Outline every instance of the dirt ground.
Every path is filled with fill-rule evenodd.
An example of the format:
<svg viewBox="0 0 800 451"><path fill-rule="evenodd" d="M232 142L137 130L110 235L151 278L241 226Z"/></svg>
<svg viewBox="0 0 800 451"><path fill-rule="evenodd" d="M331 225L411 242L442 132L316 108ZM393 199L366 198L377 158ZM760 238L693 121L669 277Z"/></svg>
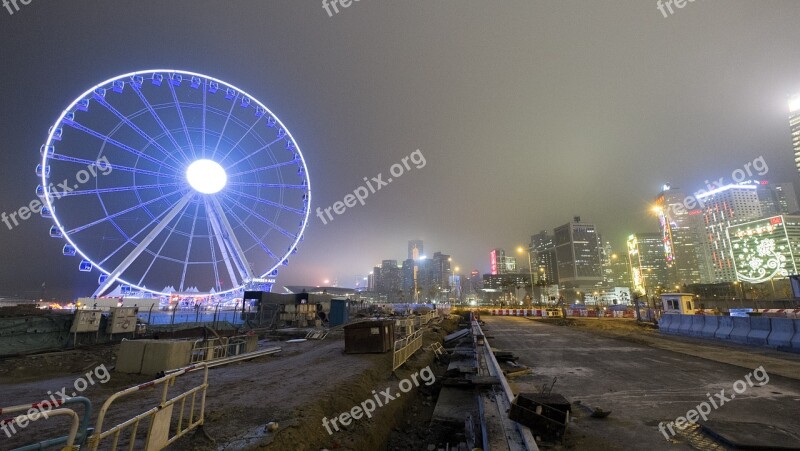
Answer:
<svg viewBox="0 0 800 451"><path fill-rule="evenodd" d="M200 434L190 434L174 443L169 449L218 450L285 449L300 450L341 449L363 450L390 449L415 449L425 441L426 416L430 417L438 390L435 385L418 389L379 408L370 419L363 418L342 430L328 434L322 423L323 417L332 418L373 397L373 391L379 392L391 387L393 393L398 392L398 382L430 364L436 372L432 352L420 349L394 377L391 372L391 353L350 355L344 353L343 336L330 335L324 340L298 343L268 342L263 345L283 347L281 353L210 369L209 386L206 399L205 432L213 441ZM113 368L115 346L0 360L0 407L43 401L48 398L48 391L72 390L77 380L100 365ZM65 419L54 418L33 423L10 438L0 431L0 449L7 449L47 438L65 435L67 428ZM100 405L113 393L153 379L147 376L121 374L112 371L108 382L91 384L81 394L92 401L94 411L90 425L94 425ZM157 405L161 388L141 391L134 396L117 401L109 410L104 429ZM169 392L171 397L202 382L202 371L180 376ZM437 327L424 333L424 346L439 341L450 327ZM265 427L270 421L278 424L277 431L267 431ZM391 433L395 444L386 448Z"/></svg>
<svg viewBox="0 0 800 451"><path fill-rule="evenodd" d="M725 341L661 334L653 323L638 323L633 319L610 318L556 318L550 319L534 318L529 320L568 327L577 328L608 337L621 339L631 342L733 365L748 369L756 368L761 365L768 365L771 373L800 381L800 354L779 351L766 348L758 348Z"/></svg>

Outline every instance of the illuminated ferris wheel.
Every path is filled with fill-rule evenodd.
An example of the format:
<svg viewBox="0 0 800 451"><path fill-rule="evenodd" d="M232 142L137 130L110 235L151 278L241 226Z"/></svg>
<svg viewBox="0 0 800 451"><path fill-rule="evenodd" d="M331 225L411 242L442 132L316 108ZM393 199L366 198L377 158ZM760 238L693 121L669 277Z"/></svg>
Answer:
<svg viewBox="0 0 800 451"><path fill-rule="evenodd" d="M65 240L62 252L68 256L80 256L79 270L100 272L96 296L107 292L117 282L123 290L164 294L195 290L220 294L234 292L250 285L269 290L279 267L286 264L302 238L309 217L310 187L307 168L298 144L283 123L260 101L233 85L202 74L176 70L149 70L121 75L95 85L76 98L58 117L41 149L42 158L36 172L42 181L36 192L43 200L42 216L53 218L49 236Z"/></svg>

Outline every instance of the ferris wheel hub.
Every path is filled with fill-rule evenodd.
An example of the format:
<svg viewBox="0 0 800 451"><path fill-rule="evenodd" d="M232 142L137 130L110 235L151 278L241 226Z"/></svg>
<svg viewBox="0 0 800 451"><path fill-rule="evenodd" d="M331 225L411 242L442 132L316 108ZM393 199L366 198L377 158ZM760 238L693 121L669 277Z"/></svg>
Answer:
<svg viewBox="0 0 800 451"><path fill-rule="evenodd" d="M227 182L227 174L220 164L212 160L206 159L197 159L188 166L186 173L187 180L192 188L203 194L213 194L219 192L224 188Z"/></svg>

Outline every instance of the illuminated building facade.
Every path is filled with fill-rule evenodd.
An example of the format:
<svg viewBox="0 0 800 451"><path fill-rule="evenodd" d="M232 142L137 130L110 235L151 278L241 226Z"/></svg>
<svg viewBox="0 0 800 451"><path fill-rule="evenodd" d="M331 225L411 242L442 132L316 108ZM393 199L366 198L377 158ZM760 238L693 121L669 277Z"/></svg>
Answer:
<svg viewBox="0 0 800 451"><path fill-rule="evenodd" d="M516 271L516 258L507 256L506 255L504 249L493 249L490 253L490 273L493 275L515 273Z"/></svg>
<svg viewBox="0 0 800 451"><path fill-rule="evenodd" d="M581 222L580 217L574 217L573 221L554 229L554 240L559 283L566 288L581 288L597 286L602 283L603 277L600 256L600 239L594 225Z"/></svg>
<svg viewBox="0 0 800 451"><path fill-rule="evenodd" d="M736 272L727 235L727 229L732 226L760 218L762 214L762 208L759 200L757 184L743 184L739 185L728 185L697 196L698 202L702 205L701 224L703 236L701 240L704 250L705 263L711 280L707 281L711 283L732 282L736 280Z"/></svg>
<svg viewBox="0 0 800 451"><path fill-rule="evenodd" d="M655 201L654 211L657 216L663 249L664 257L669 277L669 285L675 286L699 283L703 281L702 274L706 273L701 245L700 236L697 225L699 221L701 211L696 209L690 210L685 207L686 194L681 190L665 184Z"/></svg>
<svg viewBox="0 0 800 451"><path fill-rule="evenodd" d="M629 236L627 242L628 256L630 268L632 291L642 294L646 293L651 294L663 289L668 289L670 281L668 276L667 265L664 255L664 249L661 233L637 233Z"/></svg>
<svg viewBox="0 0 800 451"><path fill-rule="evenodd" d="M795 255L800 255L800 216L791 215L780 215L739 224L729 227L727 231L736 273L737 280L752 283L760 283L776 278L784 278L788 276L797 274L797 264L795 260Z"/></svg>
<svg viewBox="0 0 800 451"><path fill-rule="evenodd" d="M789 120L790 124L792 146L794 153L794 159L798 172L800 172L800 93L789 100L789 108L790 116Z"/></svg>
<svg viewBox="0 0 800 451"><path fill-rule="evenodd" d="M529 250L534 267L532 269L534 276L535 283L545 285L559 283L556 260L554 236L546 231L541 231L540 233L532 235Z"/></svg>

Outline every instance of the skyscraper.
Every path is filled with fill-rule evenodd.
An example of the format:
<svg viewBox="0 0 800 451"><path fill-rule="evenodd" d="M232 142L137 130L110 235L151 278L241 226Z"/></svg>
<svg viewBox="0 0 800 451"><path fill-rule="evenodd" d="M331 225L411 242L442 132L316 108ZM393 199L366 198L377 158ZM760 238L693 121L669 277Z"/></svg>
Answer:
<svg viewBox="0 0 800 451"><path fill-rule="evenodd" d="M734 262L731 257L730 245L727 236L727 228L733 225L762 217L762 207L758 194L758 186L753 184L727 185L696 196L702 210L700 223L703 233L701 241L703 245L705 262L711 280L706 281L713 283L736 281Z"/></svg>
<svg viewBox="0 0 800 451"><path fill-rule="evenodd" d="M417 260L420 256L424 255L423 250L423 240L408 240L408 259Z"/></svg>
<svg viewBox="0 0 800 451"><path fill-rule="evenodd" d="M490 253L490 266L492 275L507 274L516 272L516 258L507 256L506 255L504 249L493 249Z"/></svg>
<svg viewBox="0 0 800 451"><path fill-rule="evenodd" d="M794 159L798 172L800 172L800 93L791 98L789 102L789 110L790 114L789 121L790 125L792 146L794 151Z"/></svg>
<svg viewBox="0 0 800 451"><path fill-rule="evenodd" d="M667 263L664 257L664 250L662 237L661 233L639 233L628 236L628 253L630 268L632 288L635 292L652 294L661 289L668 289L669 283L667 268Z"/></svg>
<svg viewBox="0 0 800 451"><path fill-rule="evenodd" d="M669 276L669 285L677 285L701 283L704 279L702 275L706 273L704 256L701 246L701 236L697 226L700 210L688 210L684 204L686 196L683 191L665 184L656 199L654 210L658 220L663 249L663 254Z"/></svg>
<svg viewBox="0 0 800 451"><path fill-rule="evenodd" d="M559 283L568 288L579 288L595 286L603 282L599 247L600 243L595 225L581 222L581 217L575 216L572 221L554 229L554 240Z"/></svg>
<svg viewBox="0 0 800 451"><path fill-rule="evenodd" d="M555 284L559 283L556 261L555 246L554 237L546 231L541 231L540 233L532 235L529 249L533 266L532 271L533 271L536 283L547 284Z"/></svg>

